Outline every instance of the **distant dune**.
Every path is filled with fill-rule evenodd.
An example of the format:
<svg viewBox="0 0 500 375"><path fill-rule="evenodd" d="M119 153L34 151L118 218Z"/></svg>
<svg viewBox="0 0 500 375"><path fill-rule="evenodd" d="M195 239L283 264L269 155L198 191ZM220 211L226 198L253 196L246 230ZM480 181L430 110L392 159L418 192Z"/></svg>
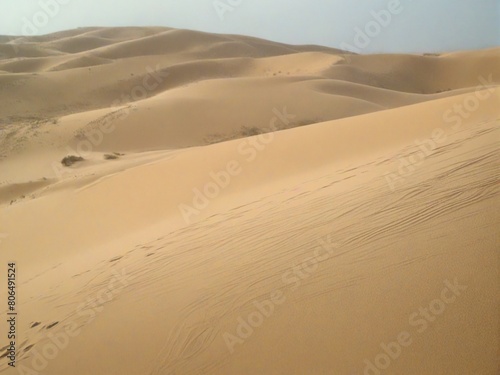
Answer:
<svg viewBox="0 0 500 375"><path fill-rule="evenodd" d="M500 48L433 55L359 55L319 46L292 46L244 36L213 34L166 28L80 28L37 37L0 37L0 259L18 262L18 308L17 369L9 368L8 347L0 343L0 374L99 375L228 374L235 375L315 374L498 375L500 204ZM7 320L6 304L0 318Z"/></svg>

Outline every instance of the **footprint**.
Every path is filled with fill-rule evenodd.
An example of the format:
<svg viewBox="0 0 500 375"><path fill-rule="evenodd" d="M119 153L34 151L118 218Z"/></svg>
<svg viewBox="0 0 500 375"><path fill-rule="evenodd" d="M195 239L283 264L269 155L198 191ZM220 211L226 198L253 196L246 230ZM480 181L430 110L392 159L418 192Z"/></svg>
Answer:
<svg viewBox="0 0 500 375"><path fill-rule="evenodd" d="M55 322L50 324L46 326L46 329L49 329L55 326L60 322L57 321Z"/></svg>

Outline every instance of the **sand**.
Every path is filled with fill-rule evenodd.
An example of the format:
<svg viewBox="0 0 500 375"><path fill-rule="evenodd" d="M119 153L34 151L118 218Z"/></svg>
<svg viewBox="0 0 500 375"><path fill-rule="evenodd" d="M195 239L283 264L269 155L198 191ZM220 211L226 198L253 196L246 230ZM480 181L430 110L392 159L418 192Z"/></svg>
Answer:
<svg viewBox="0 0 500 375"><path fill-rule="evenodd" d="M435 55L356 55L319 46L291 46L248 37L159 28L86 28L37 37L0 38L0 219L1 301L0 372L7 374L94 375L233 374L406 374L499 374L500 132L500 48ZM16 262L16 368L8 366L7 262ZM71 154L85 159L65 167L60 161Z"/></svg>

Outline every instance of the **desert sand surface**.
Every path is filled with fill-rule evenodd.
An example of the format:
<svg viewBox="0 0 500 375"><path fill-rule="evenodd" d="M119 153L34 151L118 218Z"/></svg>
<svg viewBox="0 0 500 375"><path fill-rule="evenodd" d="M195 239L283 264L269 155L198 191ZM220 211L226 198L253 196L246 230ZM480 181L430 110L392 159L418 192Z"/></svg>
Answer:
<svg viewBox="0 0 500 375"><path fill-rule="evenodd" d="M73 30L35 37L0 37L0 305L0 370L1 374L94 375L240 374L375 375L499 375L500 275L500 48L433 55L359 55L319 46L292 46L249 37L163 28L95 28ZM16 367L9 367L7 263L15 261L17 290ZM65 167L60 160L71 155L83 158Z"/></svg>

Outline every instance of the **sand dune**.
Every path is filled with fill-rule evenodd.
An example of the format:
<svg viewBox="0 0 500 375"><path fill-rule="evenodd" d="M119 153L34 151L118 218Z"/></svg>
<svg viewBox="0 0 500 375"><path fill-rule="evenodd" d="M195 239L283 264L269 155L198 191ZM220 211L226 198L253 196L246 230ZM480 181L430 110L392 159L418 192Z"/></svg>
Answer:
<svg viewBox="0 0 500 375"><path fill-rule="evenodd" d="M498 277L500 185L500 48L438 55L355 55L319 46L290 46L249 37L159 28L86 28L37 37L0 39L0 242L2 262L18 262L18 308L17 369L8 368L7 347L1 348L0 373L88 374L142 374L416 374L498 374ZM65 168L59 161L70 153L85 159Z"/></svg>

